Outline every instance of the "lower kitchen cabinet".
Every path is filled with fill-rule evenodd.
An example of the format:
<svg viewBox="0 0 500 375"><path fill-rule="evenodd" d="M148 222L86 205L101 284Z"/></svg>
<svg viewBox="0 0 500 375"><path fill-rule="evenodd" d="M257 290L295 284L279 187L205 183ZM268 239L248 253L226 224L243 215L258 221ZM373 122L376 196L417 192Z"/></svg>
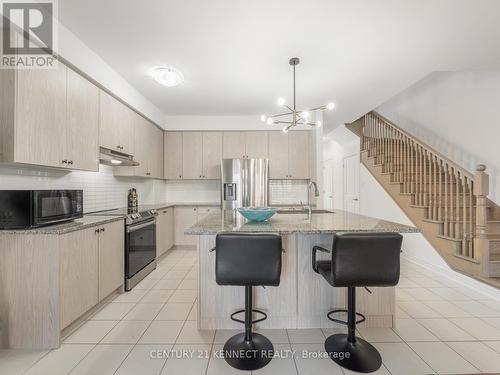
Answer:
<svg viewBox="0 0 500 375"><path fill-rule="evenodd" d="M174 236L174 241L175 245L196 245L196 236L186 235L184 234L184 230L189 227L195 224L197 220L197 207L186 207L178 206L180 207L175 207L174 212L175 222L174 227L175 231Z"/></svg>
<svg viewBox="0 0 500 375"><path fill-rule="evenodd" d="M220 208L212 207L198 207L197 212L197 221L199 221L203 219L216 210L220 210Z"/></svg>
<svg viewBox="0 0 500 375"><path fill-rule="evenodd" d="M114 291L124 283L124 221L117 221L106 224L61 235L59 240L60 258L60 328L64 329Z"/></svg>
<svg viewBox="0 0 500 375"><path fill-rule="evenodd" d="M98 234L95 227L86 229L65 234L60 237L60 320L60 328L62 329L66 327L91 308L98 303Z"/></svg>
<svg viewBox="0 0 500 375"><path fill-rule="evenodd" d="M98 279L99 301L101 301L123 284L124 280L124 224L122 220L99 226L98 267Z"/></svg>
<svg viewBox="0 0 500 375"><path fill-rule="evenodd" d="M158 210L157 225L156 224L157 242L157 257L161 256L173 246L174 242L174 208L172 207L162 209Z"/></svg>
<svg viewBox="0 0 500 375"><path fill-rule="evenodd" d="M184 230L194 225L198 221L203 219L215 210L219 210L221 208L215 207L200 206L198 207L185 207L179 206L175 207L174 216L174 229L175 227L174 242L175 245L184 245L197 246L197 236L189 235L184 234Z"/></svg>

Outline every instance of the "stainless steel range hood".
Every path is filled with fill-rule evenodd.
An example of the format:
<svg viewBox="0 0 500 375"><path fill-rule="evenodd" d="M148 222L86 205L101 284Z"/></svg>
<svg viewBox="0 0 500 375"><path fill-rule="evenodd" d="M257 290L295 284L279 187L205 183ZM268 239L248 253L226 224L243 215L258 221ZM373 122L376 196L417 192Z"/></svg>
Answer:
<svg viewBox="0 0 500 375"><path fill-rule="evenodd" d="M138 162L133 160L133 156L120 152L105 148L100 146L100 151L99 160L100 164L102 164L116 167L119 166L138 166L139 164Z"/></svg>

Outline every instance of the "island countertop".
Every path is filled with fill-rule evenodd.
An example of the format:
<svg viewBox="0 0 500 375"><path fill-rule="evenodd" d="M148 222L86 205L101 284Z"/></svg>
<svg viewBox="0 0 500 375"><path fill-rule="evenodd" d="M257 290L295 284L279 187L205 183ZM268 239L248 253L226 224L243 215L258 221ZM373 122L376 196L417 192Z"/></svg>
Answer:
<svg viewBox="0 0 500 375"><path fill-rule="evenodd" d="M189 235L214 235L223 232L246 232L253 233L260 232L286 234L300 233L307 234L325 234L341 232L383 232L416 233L420 232L419 228L341 210L332 210L326 213L313 213L309 219L307 213L278 213L266 222L250 222L241 216L237 211L231 210L222 211L218 209L183 232Z"/></svg>

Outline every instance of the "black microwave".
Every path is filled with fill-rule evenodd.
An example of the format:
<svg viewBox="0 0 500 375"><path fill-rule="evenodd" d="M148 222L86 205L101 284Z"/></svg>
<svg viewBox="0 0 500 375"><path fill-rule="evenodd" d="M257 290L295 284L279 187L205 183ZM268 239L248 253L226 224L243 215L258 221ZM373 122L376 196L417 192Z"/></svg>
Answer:
<svg viewBox="0 0 500 375"><path fill-rule="evenodd" d="M46 225L64 222L83 217L83 190L0 190L0 229L11 229L34 228Z"/></svg>

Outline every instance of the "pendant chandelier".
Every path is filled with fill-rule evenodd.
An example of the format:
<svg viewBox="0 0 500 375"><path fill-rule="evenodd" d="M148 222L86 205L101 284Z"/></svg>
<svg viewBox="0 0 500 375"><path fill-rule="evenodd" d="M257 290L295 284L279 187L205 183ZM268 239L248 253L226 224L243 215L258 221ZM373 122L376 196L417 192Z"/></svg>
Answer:
<svg viewBox="0 0 500 375"><path fill-rule="evenodd" d="M294 57L289 60L289 64L293 67L293 108L288 105L283 97L278 98L277 102L278 106L288 109L287 112L277 114L269 116L265 115L261 115L261 121L271 125L275 124L284 125L282 131L286 133L292 128L298 125L307 125L313 127L322 127L322 121L310 121L311 116L311 112L328 110L332 110L335 108L335 104L331 102L325 105L305 110L296 110L296 77L295 70L300 61L299 57Z"/></svg>

